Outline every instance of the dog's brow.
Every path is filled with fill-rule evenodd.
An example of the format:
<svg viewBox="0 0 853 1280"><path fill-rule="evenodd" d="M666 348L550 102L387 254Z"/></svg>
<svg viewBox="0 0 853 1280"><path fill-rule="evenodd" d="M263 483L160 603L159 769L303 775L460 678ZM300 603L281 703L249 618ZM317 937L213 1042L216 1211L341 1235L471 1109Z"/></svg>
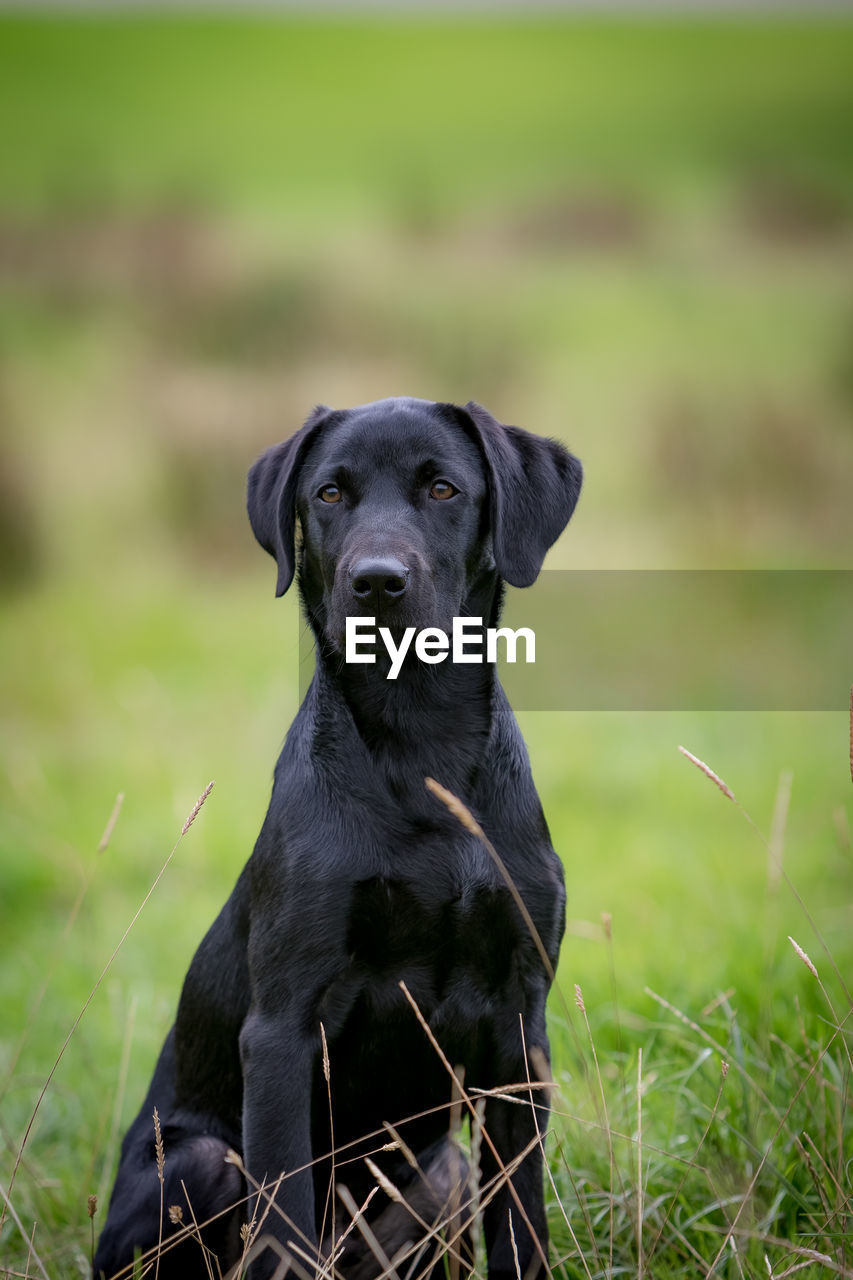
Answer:
<svg viewBox="0 0 853 1280"><path fill-rule="evenodd" d="M426 482L426 480L431 479L447 468L431 458L418 464L415 470L415 479L418 484Z"/></svg>
<svg viewBox="0 0 853 1280"><path fill-rule="evenodd" d="M336 461L333 457L327 460L319 462L313 469L311 477L311 485L321 481L333 481L343 488L352 487L356 478L351 468L345 463Z"/></svg>

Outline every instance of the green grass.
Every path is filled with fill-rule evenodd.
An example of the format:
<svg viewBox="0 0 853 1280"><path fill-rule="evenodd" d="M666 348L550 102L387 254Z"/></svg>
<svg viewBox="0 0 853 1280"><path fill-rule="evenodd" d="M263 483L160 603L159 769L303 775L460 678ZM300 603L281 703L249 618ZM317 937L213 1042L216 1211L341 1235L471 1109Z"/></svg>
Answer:
<svg viewBox="0 0 853 1280"><path fill-rule="evenodd" d="M136 1111L193 951L249 854L267 803L273 760L296 706L299 629L294 600L273 600L273 567L253 544L243 510L244 474L257 452L295 427L317 399L346 405L397 392L483 401L500 417L564 439L585 461L588 482L576 518L548 562L555 567L850 567L853 359L848 259L853 205L853 29L847 21L497 20L486 22L127 17L39 18L0 16L0 553L3 734L0 738L0 1172L5 1187L33 1107L73 1021L167 856L196 797L212 777L217 785L91 1002L42 1101L11 1198L52 1278L86 1274L89 1193L107 1194L118 1134ZM714 1276L780 1276L811 1248L830 1258L796 1275L849 1274L849 1029L835 1036L827 998L786 940L790 933L813 959L839 1018L849 1009L837 976L851 973L851 805L846 707L828 713L524 712L520 718L568 887L568 927L551 1021L556 1075L551 1232L567 1278L616 1274L703 1275L737 1215L737 1254L727 1244ZM769 838L783 774L792 774L782 863L794 889L769 870L767 846L742 813L676 750L681 743L711 764ZM26 1273L29 1251L8 1217L0 1231L0 1274ZM95 851L118 792L126 797L108 850ZM581 986L601 1077L573 994ZM635 1083L642 1049L642 1141Z"/></svg>
<svg viewBox="0 0 853 1280"><path fill-rule="evenodd" d="M634 1095L637 1051L644 1052L646 1249L662 1227L653 1274L691 1274L690 1250L677 1239L676 1227L709 1262L767 1143L771 1152L743 1222L765 1241L739 1240L746 1275L759 1275L769 1237L827 1249L814 1215L817 1192L795 1139L805 1129L820 1145L831 1172L819 1171L834 1198L842 1129L833 1105L849 1086L848 1064L836 1038L820 1068L784 1126L760 1103L763 1090L781 1115L831 1034L831 1015L814 981L785 940L791 933L813 958L839 1010L846 1007L821 945L789 888L768 872L768 850L737 808L676 751L681 741L716 767L768 833L780 773L794 772L783 863L839 966L849 973L849 779L846 775L845 715L527 713L521 717L556 844L566 863L569 921L552 1021L555 1066L562 1086L553 1121L560 1145L554 1178L592 1271L610 1249L609 1172L594 1070L572 991L581 986L598 1051L621 1181L613 1246L623 1265L636 1254ZM291 604L272 601L268 572L228 586L229 610L222 609L221 584L90 588L85 610L48 592L21 602L29 637L46 634L51 616L65 619L61 646L51 637L10 697L27 714L11 721L11 792L4 797L4 847L30 847L31 857L13 859L4 876L5 966L6 1065L34 1009L34 992L53 973L2 1106L8 1143L17 1141L70 1023L165 859L197 794L212 776L217 785L125 944L68 1049L41 1109L16 1186L15 1204L26 1221L37 1220L42 1254L57 1275L70 1274L87 1249L86 1195L106 1188L113 1109L118 1104L124 1125L132 1117L168 1025L188 960L250 849L265 808L271 764L295 701L297 623ZM734 1064L705 1147L693 1157L713 1105L722 1054ZM720 1044L721 1054L653 1000L646 987L681 1009ZM94 853L118 789L125 803L106 853ZM92 880L69 939L57 936L82 887ZM552 1215L557 1257L572 1245L555 1201ZM26 1253L7 1222L3 1246L22 1269ZM126 1083L119 1083L122 1041L133 1035ZM21 612L3 618L11 636L24 634ZM734 1198L728 1207L715 1208L723 1184ZM600 922L605 911L613 919L610 944ZM567 1276L584 1274L568 1261Z"/></svg>
<svg viewBox="0 0 853 1280"><path fill-rule="evenodd" d="M633 22L605 20L383 21L247 20L234 17L163 19L138 16L87 21L4 18L0 49L0 114L15 145L3 148L0 184L23 208L71 198L89 204L105 194L132 203L178 194L245 209L296 210L325 226L340 217L337 200L360 209L387 205L420 219L423 204L442 215L483 199L517 200L530 189L553 190L567 177L613 175L650 193L663 182L693 189L755 167L796 168L849 194L850 29L840 21Z"/></svg>

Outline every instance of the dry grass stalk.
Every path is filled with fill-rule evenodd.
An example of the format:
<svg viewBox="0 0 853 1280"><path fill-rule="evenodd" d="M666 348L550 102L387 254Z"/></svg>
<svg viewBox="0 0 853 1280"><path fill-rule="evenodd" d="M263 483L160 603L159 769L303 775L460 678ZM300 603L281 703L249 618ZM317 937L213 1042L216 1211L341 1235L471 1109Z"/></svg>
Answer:
<svg viewBox="0 0 853 1280"><path fill-rule="evenodd" d="M330 1257L329 1264L330 1269L334 1272L334 1265L343 1253L345 1244L348 1238L356 1227L356 1220L351 1218L350 1223L342 1233L338 1242L338 1252ZM379 1191L379 1187L377 1186L372 1188L359 1209L359 1214L364 1215L371 1202Z"/></svg>
<svg viewBox="0 0 853 1280"><path fill-rule="evenodd" d="M795 1136L795 1145L801 1156L814 1186L822 1207L824 1215L823 1231L827 1232L827 1227L833 1216L822 1182L818 1174L809 1152L799 1136Z"/></svg>
<svg viewBox="0 0 853 1280"><path fill-rule="evenodd" d="M743 1269L740 1257L740 1252L736 1236L732 1234L729 1240L729 1250L735 1264L740 1280L746 1280Z"/></svg>
<svg viewBox="0 0 853 1280"><path fill-rule="evenodd" d="M426 788L439 799L466 829L481 841L489 853L508 888L529 932L531 938L536 946L545 969L551 982L555 983L555 971L530 913L499 854L473 815L460 799L430 777L425 777Z"/></svg>
<svg viewBox="0 0 853 1280"><path fill-rule="evenodd" d="M840 1030L841 1026L838 1016L831 998L824 984L819 977L817 969L807 954L789 934L788 939L797 955L805 965L816 980L836 1025L836 1031ZM851 1072L853 1072L853 1057L846 1036L842 1036L842 1043ZM852 1006L845 1017L845 1022L853 1010Z"/></svg>
<svg viewBox="0 0 853 1280"><path fill-rule="evenodd" d="M837 1175L830 1166L809 1134L803 1130L801 1143L798 1139L797 1144L802 1153L824 1209L825 1219L821 1226L825 1238L829 1241L834 1236L840 1236L842 1241L848 1237L847 1226L847 1217L850 1206L850 1196L842 1184L844 1173L840 1163ZM835 1208L832 1208L805 1145L808 1144L823 1172L830 1182L835 1193ZM837 1261L844 1267L844 1246L836 1246Z"/></svg>
<svg viewBox="0 0 853 1280"><path fill-rule="evenodd" d="M391 1261L392 1268L397 1269L405 1262L409 1262L407 1276L415 1275L417 1280L421 1280L433 1266L436 1259L430 1262L427 1272L416 1273L418 1263L431 1241L437 1241L450 1260L450 1265L459 1267L463 1260L457 1249L465 1229L464 1224L453 1222L452 1215L444 1221L440 1213L432 1225L419 1215L395 1188L396 1195L424 1233L418 1240L404 1244ZM370 1159L366 1158L365 1162L378 1182L359 1211L363 1214L370 1200L380 1188L390 1196L393 1185ZM380 1149L400 1149L411 1166L421 1178L425 1177L413 1153L398 1135L398 1140ZM471 1239L476 1257L475 1232L478 1222L475 1196L473 1192L466 1203L457 1207L467 1209L471 1216ZM478 1180L479 1170L479 1145L475 1146L472 1120L471 1175ZM497 1192L504 1181L499 1173L494 1180L490 1193L485 1200L486 1204ZM485 1100L480 1100L475 1109L482 1119L485 1109ZM353 1219L341 1238L342 1243L357 1224ZM442 1243L438 1235L446 1228L447 1240ZM392 1134L396 1132L386 1121L385 1126ZM525 1158L531 1147L522 1152L521 1161ZM378 1280L387 1280L383 1274Z"/></svg>
<svg viewBox="0 0 853 1280"><path fill-rule="evenodd" d="M252 1254L252 1258L269 1248L281 1259L270 1280L283 1280L291 1270L301 1280L316 1280L315 1273L317 1266L317 1259L289 1240L287 1247L280 1245L282 1244L268 1233L257 1240L256 1251ZM304 1261L308 1265L304 1268L297 1259Z"/></svg>
<svg viewBox="0 0 853 1280"><path fill-rule="evenodd" d="M429 776L423 779L428 790L443 803L464 827L481 841L488 852L508 889L536 948L555 994L563 1008L572 1036L577 1036L565 996L556 976L554 966L545 948L540 935L524 901L498 852L470 811L459 798Z"/></svg>
<svg viewBox="0 0 853 1280"><path fill-rule="evenodd" d="M505 1164L487 1130L483 1127L482 1136L493 1156L517 1209L535 1244L536 1251L542 1264L550 1277L551 1269L541 1243L531 1223L517 1191L509 1175ZM405 983L401 980L399 985L444 1067L459 1090L463 1101L472 1117L476 1115L475 1106L436 1039L433 1032ZM536 1146L539 1138L533 1138L531 1146Z"/></svg>
<svg viewBox="0 0 853 1280"><path fill-rule="evenodd" d="M725 1250L735 1238L741 1217L751 1200L763 1169L769 1158L779 1134L783 1132L793 1108L806 1086L811 1080L836 1039L841 1035L844 1044L843 1023L834 1027L828 1041L822 1046L814 1063L794 1091L783 1114L779 1116L777 1110L772 1108L777 1120L776 1130L770 1141L765 1144L764 1152L754 1171L753 1175L741 1198L739 1207L714 1258L705 1273L706 1280L710 1280ZM844 1023L853 1011L852 1007L845 1016ZM844 1045L849 1060L850 1056L849 1049ZM743 1234L742 1228L738 1234Z"/></svg>
<svg viewBox="0 0 853 1280"><path fill-rule="evenodd" d="M484 842L487 838L483 830L471 812L457 796L430 777L425 777L426 788L439 799L466 829Z"/></svg>
<svg viewBox="0 0 853 1280"><path fill-rule="evenodd" d="M182 828L181 835L186 835L213 788L214 782L212 779L207 785L190 812Z"/></svg>
<svg viewBox="0 0 853 1280"><path fill-rule="evenodd" d="M399 1276L375 1235L348 1189L341 1184L338 1189L338 1194L370 1251L379 1264L383 1275L390 1277L390 1280L399 1280Z"/></svg>
<svg viewBox="0 0 853 1280"><path fill-rule="evenodd" d="M645 992L661 1006L672 1014L695 1033L719 1055L722 1063L725 1049L697 1023L689 1018L686 1014L646 985ZM779 1109L775 1107L767 1093L759 1086L754 1078L750 1076L743 1064L735 1060L733 1064L735 1069L754 1091L768 1111L778 1121L780 1117Z"/></svg>
<svg viewBox="0 0 853 1280"><path fill-rule="evenodd" d="M546 1175L553 1192L556 1205L560 1212L573 1244L575 1252L566 1256L564 1262L577 1256L584 1270L587 1280L592 1280L592 1275L589 1266L563 1202L564 1198L559 1194L549 1162L545 1162ZM582 1210L589 1229L597 1262L600 1268L601 1260L598 1256L591 1225L588 1219L588 1211L585 1205L581 1201L576 1183L569 1173L578 1204L582 1204ZM566 1162L561 1149L558 1148L565 1167ZM559 1274L560 1269L555 1267Z"/></svg>
<svg viewBox="0 0 853 1280"><path fill-rule="evenodd" d="M90 1262L94 1268L95 1238L94 1219L97 1209L98 1200L97 1195L92 1194L87 1197L87 1208L91 1231L90 1250ZM27 1274L29 1271L29 1259L28 1257L27 1268ZM35 1230L35 1223L33 1229L33 1235Z"/></svg>
<svg viewBox="0 0 853 1280"><path fill-rule="evenodd" d="M795 952L816 979L820 981L817 969L807 954L792 937L788 934L788 940Z"/></svg>
<svg viewBox="0 0 853 1280"><path fill-rule="evenodd" d="M720 992L701 1009L700 1016L706 1018L718 1008L728 1003L736 993L736 987L730 986L724 992Z"/></svg>
<svg viewBox="0 0 853 1280"><path fill-rule="evenodd" d="M452 1086L452 1099L449 1117L449 1138L452 1149L458 1152L462 1118L462 1091L454 1082ZM460 1215L461 1189L455 1180L452 1185L447 1224L447 1238L455 1240L464 1229ZM451 1251L449 1262L449 1280L459 1280L460 1272L460 1259L457 1251ZM461 1085L465 1082L465 1068L462 1064L456 1067L456 1073Z"/></svg>
<svg viewBox="0 0 853 1280"><path fill-rule="evenodd" d="M475 1104L475 1111L470 1121L470 1146L469 1185L470 1223L470 1239L472 1254L476 1264L479 1257L482 1235L481 1183L480 1160L482 1145L482 1133L485 1121L486 1099L480 1098Z"/></svg>
<svg viewBox="0 0 853 1280"><path fill-rule="evenodd" d="M28 1267L30 1257L32 1258L45 1280L51 1280L33 1244L36 1224L34 1222L32 1235L28 1237L20 1218L12 1203L6 1190L0 1184L0 1195L3 1199L5 1207L15 1224L24 1240L28 1242Z"/></svg>
<svg viewBox="0 0 853 1280"><path fill-rule="evenodd" d="M280 1261L270 1280L282 1280L291 1270L299 1280L312 1280L315 1262L310 1263L312 1270L307 1270L298 1263L294 1254L308 1258L305 1254L291 1246L287 1249L276 1239L267 1233L256 1240L250 1250L246 1260L250 1263L268 1249L273 1252ZM242 1280L244 1273L239 1264L238 1264L227 1273L226 1280Z"/></svg>
<svg viewBox="0 0 853 1280"><path fill-rule="evenodd" d="M707 777L731 800L737 802L733 792L728 786L709 766L684 747L679 745L678 750L698 768Z"/></svg>
<svg viewBox="0 0 853 1280"><path fill-rule="evenodd" d="M644 1272L643 1233L643 1180L642 1157L642 1047L638 1047L637 1084L636 1088L637 1106L637 1239L638 1261L638 1280L643 1280Z"/></svg>
<svg viewBox="0 0 853 1280"><path fill-rule="evenodd" d="M130 1056L138 999L135 994L131 996L124 1028L118 1074L108 1135L105 1145L101 1174L98 1187L98 1199L103 1202L108 1195L116 1150L119 1144L122 1109L128 1076Z"/></svg>
<svg viewBox="0 0 853 1280"><path fill-rule="evenodd" d="M396 1129L387 1121L382 1125L392 1137L392 1142L384 1145L381 1149L384 1151L389 1151L395 1149L399 1149L409 1165L414 1170L421 1175L420 1167L414 1153Z"/></svg>
<svg viewBox="0 0 853 1280"><path fill-rule="evenodd" d="M0 1086L0 1100L1 1102L14 1077L19 1058L29 1038L43 1000L60 959L62 947L67 941L94 878L94 865L86 874L77 896L67 917L45 977L36 995L29 1005L29 1013L23 1032L7 1067L5 1077ZM98 852L103 852L107 845L124 798L123 793L119 793L98 848ZM5 1205L0 1210L0 1230L2 1230L5 1214ZM13 1174L9 1188L11 1190L15 1175Z"/></svg>
<svg viewBox="0 0 853 1280"><path fill-rule="evenodd" d="M322 1050L322 1061L324 1078L328 1086L330 1082L330 1064L327 1041L324 1026L320 1021L320 1027Z"/></svg>
<svg viewBox="0 0 853 1280"><path fill-rule="evenodd" d="M481 1099L498 1098L511 1104L526 1107L530 1106L529 1095L531 1090L553 1090L556 1086L548 1071L545 1071L545 1079L539 1078L535 1081L531 1079L529 1083L522 1083L498 1086L491 1088L470 1087L469 1096ZM536 1069L537 1061L537 1056L534 1049L530 1054L530 1060Z"/></svg>
<svg viewBox="0 0 853 1280"><path fill-rule="evenodd" d="M197 1240L201 1249L206 1271L208 1276L208 1280L214 1280L209 1251L204 1244L201 1235L199 1227L186 1186L183 1179L181 1179L181 1184L191 1217L193 1229L191 1233ZM159 1261L159 1247L158 1249L158 1263Z"/></svg>
<svg viewBox="0 0 853 1280"><path fill-rule="evenodd" d="M256 1237L256 1231L257 1223L256 1214L254 1212L250 1221L242 1223L240 1229L240 1237L242 1245L242 1249L240 1261L238 1265L238 1275L242 1276L245 1270L249 1251Z"/></svg>
<svg viewBox="0 0 853 1280"><path fill-rule="evenodd" d="M123 792L119 792L101 838L97 847L98 854L105 852L108 846L120 813L123 803L125 797Z"/></svg>
<svg viewBox="0 0 853 1280"><path fill-rule="evenodd" d="M554 1194L555 1201L560 1210L576 1251L588 1278L592 1280L589 1268L557 1189L546 1153L533 1094L533 1082L531 1081L529 1068L531 1061L540 1082L548 1082L552 1087L554 1083L549 1063L539 1046L533 1046L529 1056L525 1042L525 1061L529 1098L535 1125L538 1143L542 1154L543 1164L548 1180ZM524 1042L523 1018L519 1017L522 1040ZM472 1136L472 1153L473 1151L473 1134ZM577 993L581 989L576 987Z"/></svg>
<svg viewBox="0 0 853 1280"><path fill-rule="evenodd" d="M335 1145L333 1111L330 1082L330 1062L324 1025L320 1021L320 1029L322 1049L322 1066L327 1092L330 1136L331 1158L331 1165L329 1182L320 1233L320 1240L324 1239L325 1235L327 1217L331 1208L331 1245L330 1256L334 1257L336 1250L336 1206L335 1183Z"/></svg>
<svg viewBox="0 0 853 1280"><path fill-rule="evenodd" d="M580 1209L593 1255L593 1259L597 1274L605 1275L605 1263L600 1252L586 1197L582 1194L574 1173L571 1163L566 1157L562 1144L558 1144L558 1152L563 1169L572 1188L575 1202ZM570 1229L572 1238L577 1244L578 1252L589 1279L591 1280L591 1273L574 1231ZM562 1202L562 1198L558 1196L558 1200L564 1219L568 1224L568 1217Z"/></svg>
<svg viewBox="0 0 853 1280"><path fill-rule="evenodd" d="M768 890L775 894L778 890L783 864L785 833L790 802L793 774L789 769L780 774L773 814L768 853Z"/></svg>
<svg viewBox="0 0 853 1280"><path fill-rule="evenodd" d="M508 1210L508 1219L510 1236L516 1274L517 1280L522 1280L520 1265L515 1236L512 1219L511 1211Z"/></svg>
<svg viewBox="0 0 853 1280"><path fill-rule="evenodd" d="M365 1157L364 1163L382 1191L395 1203L406 1205L406 1201L399 1190L395 1185L376 1164L370 1157Z"/></svg>
<svg viewBox="0 0 853 1280"><path fill-rule="evenodd" d="M775 862L777 875L782 879L793 896L823 949L849 1005L853 1008L853 996L845 981L844 976L839 969L825 940L799 892L787 873L779 857ZM694 764L722 790L725 795L736 804L767 850L770 858L775 859L775 852L772 846L748 811L736 799L734 794L721 778L702 761L681 745L678 750ZM853 735L853 686L851 686L851 735ZM848 1061L852 1061L850 1051L845 1042ZM851 776L853 776L853 764L851 764Z"/></svg>
<svg viewBox="0 0 853 1280"><path fill-rule="evenodd" d="M606 1134L608 1147L610 1187L613 1187L615 1162L612 1135L603 1081L594 1041L580 985L575 984L575 997L577 1006L583 1017L592 1053L602 1111L602 1123ZM611 1193L609 1200L609 1270L612 1275L613 1267L615 1212L614 1197Z"/></svg>
<svg viewBox="0 0 853 1280"><path fill-rule="evenodd" d="M29 1280L30 1272L30 1260L32 1256L34 1243L34 1238L38 1222L34 1221L28 1245L28 1250L26 1264L25 1276L24 1280ZM94 1240L93 1242L92 1248L94 1252Z"/></svg>
<svg viewBox="0 0 853 1280"><path fill-rule="evenodd" d="M424 1280L444 1257L449 1257L449 1267L466 1265L458 1249L466 1230L463 1220L455 1221L453 1212L443 1218L441 1211L431 1224L418 1214L406 1200L401 1198L401 1202L424 1233L420 1238L404 1243L396 1252L391 1262L392 1268L397 1269L404 1263L408 1263L406 1275L417 1280ZM498 1173L489 1181L487 1193L480 1202L471 1197L457 1206L459 1212L465 1211L469 1216L473 1257L477 1256L474 1234L480 1204L485 1208L497 1194L507 1180L502 1173ZM511 1164L507 1171L507 1177L512 1176L537 1144L534 1138ZM436 1244L438 1252L433 1253L424 1269L417 1271L432 1241ZM478 1164L472 1144L471 1160ZM379 1276L376 1280L387 1280L387 1272ZM371 1191L371 1196L380 1189L378 1185ZM440 1238L443 1231L446 1239ZM352 1222L346 1233L352 1229Z"/></svg>
<svg viewBox="0 0 853 1280"><path fill-rule="evenodd" d="M262 1236L261 1231L272 1210L315 1254L311 1257L293 1240L289 1241L289 1246L298 1256L306 1258L310 1263L313 1275L318 1276L320 1272L316 1248L284 1212L275 1198L282 1183L289 1175L283 1170L268 1189L265 1181L260 1183L247 1170L240 1154L233 1149L227 1150L224 1160L238 1169L251 1189L257 1193L251 1223L252 1239L249 1251L233 1273L237 1278L242 1274L241 1267L269 1245L280 1251L281 1247L270 1235ZM291 1256L279 1251L279 1256L289 1258L292 1269L306 1280L311 1280L307 1272L296 1264ZM260 1219L256 1222L257 1210L263 1200L264 1206Z"/></svg>
<svg viewBox="0 0 853 1280"><path fill-rule="evenodd" d="M158 1110L155 1105L153 1112L153 1119L155 1135L155 1151L157 1171L160 1190L158 1242L154 1276L156 1280L159 1274L160 1254L162 1243L164 1198L164 1178L165 1156Z"/></svg>
<svg viewBox="0 0 853 1280"><path fill-rule="evenodd" d="M851 780L853 782L853 685L851 685L850 693L849 714L849 761Z"/></svg>
<svg viewBox="0 0 853 1280"><path fill-rule="evenodd" d="M451 1277L455 1269L458 1275L462 1259L457 1246L464 1232L464 1225L459 1221L455 1221L455 1215L462 1206L457 1205L443 1222L441 1215L431 1224L419 1215L394 1184L370 1158L366 1156L365 1164L379 1187L393 1202L403 1205L424 1234L417 1241L403 1244L389 1264L393 1268L407 1261L414 1255L415 1263L432 1240L437 1240L441 1228L446 1228L446 1240L442 1246L443 1252L449 1259L449 1269ZM412 1274L414 1262L407 1273Z"/></svg>
<svg viewBox="0 0 853 1280"><path fill-rule="evenodd" d="M180 837L166 858L150 887L100 973L82 1007L78 1013L59 1050L42 1088L36 1100L16 1155L7 1190L10 1196L23 1157L24 1151L43 1100L73 1035L130 932L169 866L180 842ZM212 787L211 782L182 830L182 836Z"/></svg>
<svg viewBox="0 0 853 1280"><path fill-rule="evenodd" d="M739 1228L737 1234L742 1239L759 1240L763 1243L780 1249L801 1260L782 1271L774 1273L774 1280L781 1280L816 1264L845 1280L849 1280L850 1268L833 1260L830 1256L815 1249L799 1246L790 1240L770 1235L763 1231L753 1229Z"/></svg>
<svg viewBox="0 0 853 1280"><path fill-rule="evenodd" d="M162 1186L164 1178L165 1157L159 1115L155 1105L153 1112L153 1118L155 1133L155 1152L158 1176L159 1180Z"/></svg>
<svg viewBox="0 0 853 1280"><path fill-rule="evenodd" d="M845 979L833 957L832 953L802 897L780 861L776 864L778 873L795 900L825 953L847 1002L853 1009L853 995L847 985ZM680 746L679 750L689 758L715 781L737 805L746 820L767 850L769 856L773 858L773 850L770 843L748 811L736 801L734 796L721 780L700 761ZM847 1055L850 1061L850 1053L848 1048ZM853 731L853 720L850 727Z"/></svg>
<svg viewBox="0 0 853 1280"><path fill-rule="evenodd" d="M802 1136L803 1141L809 1145L828 1178L832 1183L837 1196L840 1207L832 1211L831 1217L833 1218L848 1207L848 1196L844 1189L840 1178L832 1169L808 1132L803 1131Z"/></svg>
<svg viewBox="0 0 853 1280"><path fill-rule="evenodd" d="M717 1094L711 1113L698 1143L689 1160L685 1162L684 1171L677 1187L670 1201L665 1214L646 1258L646 1262L650 1269L653 1257L673 1214L688 1176L689 1169L698 1165L699 1155L712 1128L715 1121L722 1097L724 1085L729 1069L729 1065L725 1060L721 1060L721 1076Z"/></svg>
<svg viewBox="0 0 853 1280"><path fill-rule="evenodd" d="M167 1211L170 1222L180 1229L168 1236L160 1248L152 1245L141 1258L127 1265L110 1277L110 1280L135 1280L138 1271L134 1270L140 1262L143 1268L141 1274L153 1280L155 1258L158 1252L164 1256L182 1244L190 1237L197 1240L199 1233L226 1214L246 1203L248 1196L242 1198L200 1222L185 1222L183 1208L177 1204L169 1205ZM216 1263L219 1272L218 1259L211 1255ZM303 1280L313 1280L306 1275Z"/></svg>

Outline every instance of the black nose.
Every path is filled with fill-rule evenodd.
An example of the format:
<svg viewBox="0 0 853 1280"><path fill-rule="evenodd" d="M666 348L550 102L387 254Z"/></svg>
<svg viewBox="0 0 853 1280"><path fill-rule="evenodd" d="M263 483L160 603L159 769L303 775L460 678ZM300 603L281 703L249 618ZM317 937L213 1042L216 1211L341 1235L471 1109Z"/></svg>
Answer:
<svg viewBox="0 0 853 1280"><path fill-rule="evenodd" d="M357 598L366 602L396 599L406 591L409 569L397 559L389 558L367 558L360 560L351 567L349 575L352 591Z"/></svg>

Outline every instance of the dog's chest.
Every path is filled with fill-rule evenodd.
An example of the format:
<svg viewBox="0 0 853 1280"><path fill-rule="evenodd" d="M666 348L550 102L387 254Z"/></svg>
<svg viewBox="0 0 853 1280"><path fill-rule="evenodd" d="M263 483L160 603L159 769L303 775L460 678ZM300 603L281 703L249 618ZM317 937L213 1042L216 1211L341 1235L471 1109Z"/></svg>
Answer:
<svg viewBox="0 0 853 1280"><path fill-rule="evenodd" d="M497 993L509 980L524 926L510 894L504 887L482 879L441 892L436 885L415 884L378 875L358 882L353 889L347 935L347 947L351 962L374 978L399 980L411 977L419 986L428 985L434 998L441 999L447 985L462 978L484 993Z"/></svg>

